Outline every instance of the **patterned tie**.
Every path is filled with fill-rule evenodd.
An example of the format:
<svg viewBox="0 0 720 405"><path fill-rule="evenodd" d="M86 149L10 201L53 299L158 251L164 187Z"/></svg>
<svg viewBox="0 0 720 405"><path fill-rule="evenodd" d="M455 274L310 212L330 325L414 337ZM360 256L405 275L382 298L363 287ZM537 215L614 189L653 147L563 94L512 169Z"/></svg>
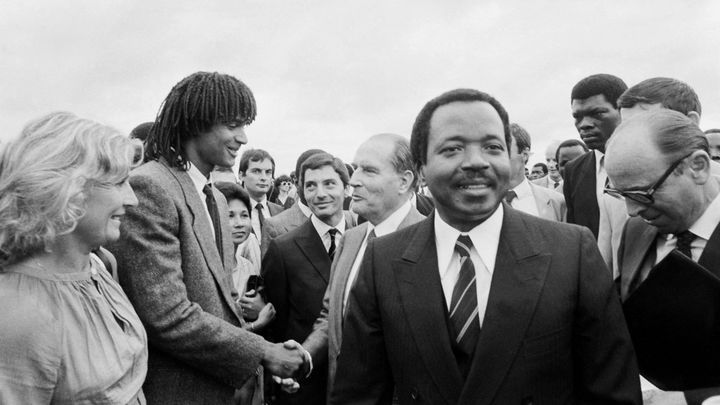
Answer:
<svg viewBox="0 0 720 405"><path fill-rule="evenodd" d="M677 250L688 258L692 259L691 248L691 244L698 236L687 230L682 232L681 232L676 235L677 239Z"/></svg>
<svg viewBox="0 0 720 405"><path fill-rule="evenodd" d="M331 228L328 232L329 235L331 240L329 249L328 250L328 254L330 258L331 262L334 258L334 256L336 248L335 238L337 233L340 232L335 228Z"/></svg>
<svg viewBox="0 0 720 405"><path fill-rule="evenodd" d="M203 192L206 197L206 203L208 211L209 212L213 227L215 236L215 243L222 262L223 260L222 233L219 212L210 184L206 184L203 188Z"/></svg>
<svg viewBox="0 0 720 405"><path fill-rule="evenodd" d="M450 308L450 319L454 335L456 346L467 358L471 358L478 340L480 330L478 310L475 269L470 256L470 250L473 245L468 235L460 235L454 248L460 256L460 270L457 281L453 290Z"/></svg>
<svg viewBox="0 0 720 405"><path fill-rule="evenodd" d="M517 198L517 193L513 190L508 190L506 193L505 199L508 204L511 204L513 200Z"/></svg>
<svg viewBox="0 0 720 405"><path fill-rule="evenodd" d="M255 207L257 211L258 215L258 219L260 228L261 233L264 223L263 205L261 203L257 203Z"/></svg>
<svg viewBox="0 0 720 405"><path fill-rule="evenodd" d="M376 236L374 229L370 232L370 233L367 238L367 243L377 237Z"/></svg>

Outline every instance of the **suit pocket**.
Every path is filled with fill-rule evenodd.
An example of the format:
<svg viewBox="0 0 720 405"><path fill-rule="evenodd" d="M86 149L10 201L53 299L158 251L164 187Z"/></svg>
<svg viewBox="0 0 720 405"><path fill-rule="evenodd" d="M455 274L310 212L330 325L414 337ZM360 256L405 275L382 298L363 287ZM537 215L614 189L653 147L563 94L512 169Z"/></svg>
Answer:
<svg viewBox="0 0 720 405"><path fill-rule="evenodd" d="M524 353L526 358L533 358L546 355L558 354L562 350L568 350L570 342L570 334L567 328L561 328L542 335L526 339L524 343Z"/></svg>

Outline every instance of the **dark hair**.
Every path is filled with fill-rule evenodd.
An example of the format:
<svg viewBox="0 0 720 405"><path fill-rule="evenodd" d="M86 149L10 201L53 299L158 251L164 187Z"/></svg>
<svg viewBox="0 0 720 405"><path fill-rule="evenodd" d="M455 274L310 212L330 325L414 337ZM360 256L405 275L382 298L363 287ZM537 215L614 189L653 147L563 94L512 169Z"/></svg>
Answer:
<svg viewBox="0 0 720 405"><path fill-rule="evenodd" d="M130 133L130 138L134 139L138 139L144 143L148 137L154 123L155 122L146 122L140 124L133 129Z"/></svg>
<svg viewBox="0 0 720 405"><path fill-rule="evenodd" d="M548 173L548 168L546 164L542 163L537 163L533 165L533 168L538 167L540 167L545 175L546 174Z"/></svg>
<svg viewBox="0 0 720 405"><path fill-rule="evenodd" d="M300 176L302 165L305 161L309 157L319 153L326 153L322 150L318 149L309 149L300 154L296 162L296 170L291 173L291 177L295 173L296 181L296 192L300 200L304 204L306 204L303 191L302 182L301 176Z"/></svg>
<svg viewBox="0 0 720 405"><path fill-rule="evenodd" d="M292 182L291 178L287 175L281 175L277 177L274 183L276 188L279 188L282 183L284 182L288 182L292 183Z"/></svg>
<svg viewBox="0 0 720 405"><path fill-rule="evenodd" d="M252 207L250 204L250 199L249 195L245 189L237 183L225 182L217 182L213 184L225 197L228 203L232 200L239 200L244 203L251 216L252 214Z"/></svg>
<svg viewBox="0 0 720 405"><path fill-rule="evenodd" d="M146 142L146 160L156 160L163 156L170 164L186 171L188 163L184 154L185 143L199 134L208 131L213 125L221 123L234 123L244 126L249 124L256 118L256 103L251 90L242 82L232 76L215 72L197 72L183 79L174 86L161 105L154 125Z"/></svg>
<svg viewBox="0 0 720 405"><path fill-rule="evenodd" d="M394 148L391 158L391 164L397 173L402 173L408 170L413 173L413 179L408 190L415 191L418 180L418 176L410 148L410 144L407 138L401 136L396 134L380 134L370 138L381 137L389 138L393 142Z"/></svg>
<svg viewBox="0 0 720 405"><path fill-rule="evenodd" d="M586 152L590 151L589 150L587 146L586 146L584 142L578 139L569 139L564 141L559 144L556 150L555 157L556 163L557 161L559 165L559 151L563 148L567 148L576 146L580 146Z"/></svg>
<svg viewBox="0 0 720 405"><path fill-rule="evenodd" d="M509 146L511 143L508 114L499 101L488 94L474 89L455 89L442 94L426 103L419 113L413 125L411 139L411 148L413 159L417 168L419 168L426 163L428 140L430 129L430 122L435 110L444 105L456 102L485 102L491 105L497 112L500 117L503 124L504 134L509 154Z"/></svg>
<svg viewBox="0 0 720 405"><path fill-rule="evenodd" d="M272 174L274 177L275 164L274 160L270 154L266 151L261 149L247 149L242 155L240 160L238 172L244 174L245 174L249 166L250 162L261 162L267 159L271 161L272 167Z"/></svg>
<svg viewBox="0 0 720 405"><path fill-rule="evenodd" d="M581 80L572 88L571 95L571 100L584 100L593 96L599 95L603 95L607 101L617 109L617 100L628 87L623 80L613 75L607 74L596 74L587 77Z"/></svg>
<svg viewBox="0 0 720 405"><path fill-rule="evenodd" d="M654 104L661 103L663 107L680 112L686 115L690 112L694 111L701 115L701 104L697 95L693 88L681 81L671 78L657 77L655 78L647 79L627 89L620 97L617 102L619 108L631 108L640 103Z"/></svg>
<svg viewBox="0 0 720 405"><path fill-rule="evenodd" d="M510 128L511 134L515 140L517 147L519 153L526 149L531 149L531 140L530 136L526 130L518 124L514 123L510 123Z"/></svg>
<svg viewBox="0 0 720 405"><path fill-rule="evenodd" d="M345 166L348 173L349 178L350 176L351 178L354 173L354 169L355 170L351 164L347 163L345 163Z"/></svg>
<svg viewBox="0 0 720 405"><path fill-rule="evenodd" d="M303 188L306 170L316 170L328 165L333 168L335 172L337 172L344 186L347 186L349 179L348 173L342 160L324 152L323 153L315 154L306 159L302 165L299 178L300 184L297 189Z"/></svg>

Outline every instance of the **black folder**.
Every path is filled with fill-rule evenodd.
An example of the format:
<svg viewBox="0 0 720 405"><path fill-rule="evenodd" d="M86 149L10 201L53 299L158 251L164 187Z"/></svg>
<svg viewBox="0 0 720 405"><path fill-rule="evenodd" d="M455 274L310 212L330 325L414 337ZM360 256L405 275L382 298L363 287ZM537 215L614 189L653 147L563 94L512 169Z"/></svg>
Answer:
<svg viewBox="0 0 720 405"><path fill-rule="evenodd" d="M674 250L654 267L647 278L625 302L623 308L636 353L641 374L658 388L665 390L686 390L720 385L720 278L701 265Z"/></svg>

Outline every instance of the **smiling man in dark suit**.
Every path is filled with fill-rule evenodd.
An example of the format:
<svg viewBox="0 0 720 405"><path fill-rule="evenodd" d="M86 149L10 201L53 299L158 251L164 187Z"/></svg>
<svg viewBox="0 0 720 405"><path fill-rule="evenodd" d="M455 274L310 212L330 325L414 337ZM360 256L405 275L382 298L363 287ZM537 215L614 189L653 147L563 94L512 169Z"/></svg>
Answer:
<svg viewBox="0 0 720 405"><path fill-rule="evenodd" d="M331 264L340 239L351 224L346 221L343 210L344 190L349 181L347 171L341 160L326 153L312 155L303 163L299 174L304 196L312 213L311 217L303 225L271 241L262 263L262 271L266 285L265 291L269 301L275 306L276 316L269 329L268 336L273 341L282 342L291 339L301 343L310 333L314 322L322 307L323 297L329 281ZM301 381L300 391L291 395L280 392L276 404L324 404L326 399L327 364L325 359L315 359L313 372L309 378Z"/></svg>
<svg viewBox="0 0 720 405"><path fill-rule="evenodd" d="M459 89L445 93L425 104L414 124L411 142L413 157L435 198L436 210L427 220L369 242L355 286L350 294L335 385L330 399L333 404L390 404L394 390L401 404L514 404L555 403L640 404L638 370L616 292L588 229L537 218L520 212L501 203L508 185L510 166L508 151L510 136L508 115L497 100L477 90Z"/></svg>
<svg viewBox="0 0 720 405"><path fill-rule="evenodd" d="M240 388L263 365L273 373L293 376L305 357L300 350L286 348L281 344L271 344L258 335L244 330L240 307L236 304L230 276L235 261L229 226L226 200L208 178L214 166L233 166L239 148L248 141L243 128L254 120L256 113L255 101L249 87L232 76L216 73L198 72L187 77L175 85L163 103L146 145L148 162L131 172L130 181L139 202L138 206L129 208L121 228L121 239L110 248L117 258L119 280L147 330L149 343L149 360L147 377L143 389L149 404L227 404L231 402L236 388Z"/></svg>

